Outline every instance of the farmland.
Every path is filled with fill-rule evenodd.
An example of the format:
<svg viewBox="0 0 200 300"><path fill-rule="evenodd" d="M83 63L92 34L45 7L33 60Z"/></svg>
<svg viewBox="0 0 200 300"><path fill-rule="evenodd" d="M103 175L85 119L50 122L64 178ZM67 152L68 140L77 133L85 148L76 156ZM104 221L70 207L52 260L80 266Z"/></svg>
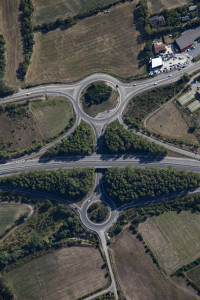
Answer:
<svg viewBox="0 0 200 300"><path fill-rule="evenodd" d="M198 142L194 134L190 133L188 133L189 129L189 126L185 119L182 115L180 111L173 102L172 102L164 106L163 106L163 107L152 115L146 122L145 127L151 131L155 133L160 134L165 137L175 138L179 140L185 141L185 142L197 144Z"/></svg>
<svg viewBox="0 0 200 300"><path fill-rule="evenodd" d="M144 222L139 225L139 231L142 235L146 243L151 249L158 260L160 265L164 270L167 274L170 274L183 265L187 264L191 262L200 256L199 246L200 246L199 236L200 232L200 214L193 214L189 212L181 212L179 215L175 212L167 212L157 217L153 217Z"/></svg>
<svg viewBox="0 0 200 300"><path fill-rule="evenodd" d="M73 106L70 101L65 98L49 98L46 100L43 98L36 98L37 102L28 104L24 102L19 103L15 106L4 106L4 112L0 116L0 125L1 151L5 151L5 149L11 151L21 150L25 148L30 146L34 146L35 144L51 137L53 137L65 129L69 124L70 119L74 116Z"/></svg>
<svg viewBox="0 0 200 300"><path fill-rule="evenodd" d="M136 3L127 2L118 5L110 10L109 14L100 13L96 16L91 17L80 21L72 27L66 30L57 29L46 34L35 33L35 44L31 64L27 74L26 81L29 84L37 84L47 82L69 82L78 80L87 75L96 72L103 72L115 74L125 77L144 72L144 67L140 67L137 56L144 47L143 42L139 43L139 33L136 29L133 23L133 13Z"/></svg>
<svg viewBox="0 0 200 300"><path fill-rule="evenodd" d="M19 266L7 273L4 273L4 276L11 286L18 299L24 300L29 299L47 299L51 300L58 299L76 299L101 288L102 288L108 284L108 278L105 278L106 270L101 268L104 263L98 250L91 247L72 247L68 248L63 248L44 255L25 264Z"/></svg>
<svg viewBox="0 0 200 300"><path fill-rule="evenodd" d="M0 235L11 225L13 224L16 219L18 219L20 215L28 211L28 210L27 206L22 204L16 203L0 203Z"/></svg>
<svg viewBox="0 0 200 300"><path fill-rule="evenodd" d="M38 24L42 23L55 21L58 18L66 18L70 16L73 16L77 14L82 13L100 6L103 6L112 2L114 1L110 0L94 0L96 1L90 0L41 0L34 0L34 5L35 11L33 16L33 20L34 24Z"/></svg>
<svg viewBox="0 0 200 300"><path fill-rule="evenodd" d="M13 86L18 86L19 84L16 72L19 68L19 64L23 61L23 50L21 38L20 27L19 16L19 12L18 7L19 9L20 0L0 0L0 31L3 35L6 43L6 60L7 64L6 69L6 77L5 75L6 84Z"/></svg>
<svg viewBox="0 0 200 300"><path fill-rule="evenodd" d="M193 5L191 4L194 2L191 0L159 0L148 0L148 6L150 10L152 13L159 12L160 10L173 8L184 5L189 4Z"/></svg>
<svg viewBox="0 0 200 300"><path fill-rule="evenodd" d="M192 269L187 272L187 277L193 281L200 287L200 265Z"/></svg>
<svg viewBox="0 0 200 300"><path fill-rule="evenodd" d="M117 280L119 284L124 297L127 299L141 299L145 300L150 299L168 299L179 300L198 299L198 297L192 289L186 286L186 285L182 279L170 279L165 277L153 263L149 254L145 252L144 245L128 230L124 230L113 244L112 243L111 250L112 258L114 262L114 268Z"/></svg>

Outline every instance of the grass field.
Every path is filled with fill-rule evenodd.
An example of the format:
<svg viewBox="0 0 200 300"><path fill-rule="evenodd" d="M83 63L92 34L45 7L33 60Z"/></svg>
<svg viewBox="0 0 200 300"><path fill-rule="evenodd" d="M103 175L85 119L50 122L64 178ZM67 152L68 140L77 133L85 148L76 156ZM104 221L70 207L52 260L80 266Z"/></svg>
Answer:
<svg viewBox="0 0 200 300"><path fill-rule="evenodd" d="M153 13L161 11L160 10L173 8L184 5L191 4L192 6L193 2L192 0L148 0L148 6L152 14Z"/></svg>
<svg viewBox="0 0 200 300"><path fill-rule="evenodd" d="M10 272L4 274L5 279L8 281L17 297L17 299L24 300L33 300L44 299L53 300L57 299L62 300L66 299L73 300L84 296L85 295L101 288L108 284L108 278L105 278L106 270L101 268L104 263L98 250L91 247L71 247L69 248L63 248L42 256L18 267Z"/></svg>
<svg viewBox="0 0 200 300"><path fill-rule="evenodd" d="M170 274L180 267L189 263L196 259L200 256L200 215L184 211L179 214L175 212L168 212L161 215L157 217L153 217L149 219L145 222L139 225L139 232L141 232L145 242L151 249L158 260L160 266L164 269L167 274Z"/></svg>
<svg viewBox="0 0 200 300"><path fill-rule="evenodd" d="M144 68L140 68L137 56L144 46L144 44L138 42L139 35L133 23L133 12L135 8L136 2L132 3L128 2L119 5L111 9L109 14L100 13L96 16L91 17L80 21L73 27L63 31L59 29L48 33L44 35L40 33L35 34L35 44L31 64L26 77L27 84L37 84L47 82L68 82L77 80L89 74L96 72L103 72L117 74L124 76L128 76L144 72Z"/></svg>
<svg viewBox="0 0 200 300"><path fill-rule="evenodd" d="M187 277L193 281L200 287L200 265L197 266L187 272Z"/></svg>
<svg viewBox="0 0 200 300"><path fill-rule="evenodd" d="M174 103L172 102L163 107L149 118L146 123L146 128L155 133L160 134L165 137L175 138L186 142L191 143L197 144L198 142L194 134L190 133L188 133L189 127L188 123L186 122L181 113Z"/></svg>
<svg viewBox="0 0 200 300"><path fill-rule="evenodd" d="M69 16L73 16L79 14L77 13L82 13L94 8L98 7L103 6L112 2L114 1L110 0L58 0L35 0L33 1L34 5L34 9L35 9L33 17L33 22L35 25L38 24L55 21L58 18L66 18Z"/></svg>
<svg viewBox="0 0 200 300"><path fill-rule="evenodd" d="M33 104L30 102L26 117L14 118L10 117L7 113L3 113L0 117L0 137L4 143L9 142L13 142L9 148L11 150L22 149L33 145L37 142L40 142L50 137L54 136L63 130L69 123L70 118L74 116L73 107L70 101L65 98L58 98L51 99L47 100L39 101Z"/></svg>
<svg viewBox="0 0 200 300"><path fill-rule="evenodd" d="M21 204L17 203L0 203L0 235L11 225L13 224L15 220L19 218L20 215L28 211L29 211L26 205Z"/></svg>
<svg viewBox="0 0 200 300"><path fill-rule="evenodd" d="M145 252L144 245L128 230L124 230L119 236L116 241L112 244L111 249L112 258L113 260L118 282L126 300L138 299L147 300L153 299L158 300L168 299L179 300L199 299L195 292L192 288L187 287L182 279L173 280L164 276L154 264L149 254Z"/></svg>
<svg viewBox="0 0 200 300"><path fill-rule="evenodd" d="M3 34L6 44L6 74L5 78L8 85L15 86L19 85L16 72L20 64L23 60L23 51L22 40L20 31L19 12L18 8L21 0L0 0L0 33Z"/></svg>

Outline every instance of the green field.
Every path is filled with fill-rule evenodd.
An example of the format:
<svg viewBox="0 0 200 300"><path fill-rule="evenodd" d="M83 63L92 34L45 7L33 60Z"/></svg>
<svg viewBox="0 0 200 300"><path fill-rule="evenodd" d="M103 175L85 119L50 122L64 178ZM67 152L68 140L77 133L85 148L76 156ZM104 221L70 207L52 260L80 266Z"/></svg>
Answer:
<svg viewBox="0 0 200 300"><path fill-rule="evenodd" d="M193 2L192 0L148 0L148 6L150 9L151 13L159 12L160 11L164 9L169 9L173 8L184 5L191 4L192 6Z"/></svg>
<svg viewBox="0 0 200 300"><path fill-rule="evenodd" d="M153 217L144 222L139 225L139 231L142 235L146 244L150 247L157 259L160 265L164 270L167 274L171 274L177 269L184 265L188 264L196 259L200 256L200 215L184 211L179 214L175 212L167 212L157 217Z"/></svg>
<svg viewBox="0 0 200 300"><path fill-rule="evenodd" d="M24 300L32 300L45 299L51 300L60 299L74 300L104 287L108 284L109 279L105 277L106 269L101 267L104 263L99 251L92 247L72 247L68 248L63 248L52 252L17 267L9 272L4 273L4 277L11 287L14 293L17 297L17 299Z"/></svg>
<svg viewBox="0 0 200 300"><path fill-rule="evenodd" d="M68 16L72 16L77 15L77 14L86 12L97 7L100 7L113 2L112 0L59 0L34 0L34 5L35 11L33 16L33 20L34 24L40 24L42 23L55 21L58 18L67 18Z"/></svg>
<svg viewBox="0 0 200 300"><path fill-rule="evenodd" d="M0 203L0 235L11 225L14 223L14 222L19 216L27 211L28 211L28 209L26 205L24 205L17 203Z"/></svg>
<svg viewBox="0 0 200 300"><path fill-rule="evenodd" d="M200 265L197 266L193 268L187 272L187 277L193 281L194 282L200 287Z"/></svg>
<svg viewBox="0 0 200 300"><path fill-rule="evenodd" d="M45 138L47 138L55 136L60 132L64 130L67 125L68 125L70 120L74 115L73 106L71 102L65 98L60 97L58 98L50 98L46 101L39 102L37 103L33 103L31 107L32 109L33 114L39 125Z"/></svg>

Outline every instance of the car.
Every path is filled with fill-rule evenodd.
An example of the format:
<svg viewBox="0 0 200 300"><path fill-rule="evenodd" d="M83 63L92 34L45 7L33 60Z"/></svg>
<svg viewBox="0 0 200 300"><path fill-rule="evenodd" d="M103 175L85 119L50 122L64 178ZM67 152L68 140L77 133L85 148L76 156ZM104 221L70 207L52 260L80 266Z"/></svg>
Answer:
<svg viewBox="0 0 200 300"><path fill-rule="evenodd" d="M30 92L25 95L29 96L31 93Z"/></svg>
<svg viewBox="0 0 200 300"><path fill-rule="evenodd" d="M116 85L116 89L117 88L120 86Z"/></svg>
<svg viewBox="0 0 200 300"><path fill-rule="evenodd" d="M168 77L172 77L171 73L170 75L169 73Z"/></svg>
<svg viewBox="0 0 200 300"><path fill-rule="evenodd" d="M135 84L132 85L135 86L136 86L136 82Z"/></svg>
<svg viewBox="0 0 200 300"><path fill-rule="evenodd" d="M88 201L88 204L91 200L92 199L88 199L87 203Z"/></svg>
<svg viewBox="0 0 200 300"><path fill-rule="evenodd" d="M156 83L155 81L154 85L158 85L157 81Z"/></svg>

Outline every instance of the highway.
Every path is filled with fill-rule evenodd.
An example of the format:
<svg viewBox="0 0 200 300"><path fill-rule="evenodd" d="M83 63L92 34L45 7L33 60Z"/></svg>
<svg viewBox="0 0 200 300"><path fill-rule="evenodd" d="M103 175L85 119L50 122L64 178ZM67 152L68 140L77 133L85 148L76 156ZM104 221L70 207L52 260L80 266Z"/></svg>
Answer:
<svg viewBox="0 0 200 300"><path fill-rule="evenodd" d="M120 211L136 205L140 205L141 203L126 205L120 208L116 208L114 203L105 195L101 182L101 170L112 167L124 167L130 165L134 167L151 167L162 168L173 167L182 170L200 172L200 155L187 151L183 150L148 137L147 138L173 151L186 156L185 158L169 157L162 158L158 157L127 155L113 155L101 154L102 143L102 136L108 124L117 119L123 124L122 114L129 101L135 96L141 93L157 87L177 81L185 73L191 74L196 71L200 70L200 62L194 64L190 63L186 68L172 72L171 78L167 74L163 74L143 80L134 81L129 83L125 83L109 75L100 73L94 74L78 82L70 84L52 84L39 86L28 89L24 89L11 96L0 99L0 103L8 103L25 99L30 98L30 102L34 96L42 95L63 96L67 98L72 102L76 116L76 121L72 129L59 138L38 151L30 154L18 159L14 159L8 162L0 164L0 176L7 176L29 171L34 170L52 170L60 168L68 169L75 167L93 167L97 169L95 187L93 192L89 199L86 199L81 208L75 204L71 203L66 203L79 215L81 220L85 227L96 232L101 240L102 245L106 257L111 279L111 285L108 289L85 299L89 300L108 291L113 291L118 300L116 284L109 257L106 243L107 231L116 221L119 215ZM82 119L90 124L94 131L97 147L97 154L86 156L73 156L50 158L48 159L39 157L50 147L63 138L65 138L75 130ZM93 118L85 114L81 107L80 98L82 90L89 84L95 81L107 81L118 89L119 94L118 105L111 115L100 118ZM90 221L87 216L87 210L90 204L96 201L103 201L110 207L110 215L107 221L102 224L95 224ZM63 202L63 199L42 193L38 192L39 196L44 197L46 196L55 201ZM171 197L180 196L182 195L171 195L164 199L156 198L155 201L162 201ZM21 189L14 190L10 187L10 191L24 193L28 192ZM199 189L191 192L194 193L199 193ZM152 202L152 200L147 199L146 203ZM159 84L155 87L155 83ZM30 93L30 97L26 95Z"/></svg>

